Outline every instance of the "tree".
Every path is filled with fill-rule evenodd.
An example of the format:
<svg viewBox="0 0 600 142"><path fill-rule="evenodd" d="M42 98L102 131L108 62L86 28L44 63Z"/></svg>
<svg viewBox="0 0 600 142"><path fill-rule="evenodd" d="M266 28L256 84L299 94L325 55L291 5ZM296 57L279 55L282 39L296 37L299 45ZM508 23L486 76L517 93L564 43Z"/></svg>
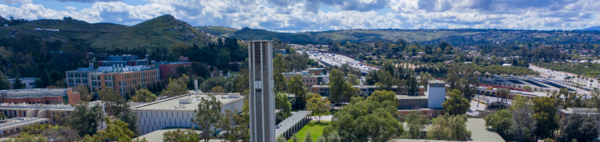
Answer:
<svg viewBox="0 0 600 142"><path fill-rule="evenodd" d="M560 127L561 133L559 137L557 138L561 141L570 141L574 139L578 141L585 142L590 142L595 140L598 136L598 129L596 124L593 119L592 116L576 114L572 114L568 116L561 119Z"/></svg>
<svg viewBox="0 0 600 142"><path fill-rule="evenodd" d="M333 131L334 132L325 133L324 131L323 135L320 136L317 140L317 142L341 142L341 139L337 132ZM328 128L332 128L330 127L326 127L326 129Z"/></svg>
<svg viewBox="0 0 600 142"><path fill-rule="evenodd" d="M380 103L381 99L365 99L361 97L353 97L349 104L344 107L336 113L333 117L332 126L339 134L341 141L366 141L370 138L371 141L385 141L402 136L404 130L402 125L393 115L397 113L396 103L389 100L385 100Z"/></svg>
<svg viewBox="0 0 600 142"><path fill-rule="evenodd" d="M177 79L169 79L169 83L161 95L171 97L179 95L186 94L187 92L187 81L189 80L188 76L184 74L183 76Z"/></svg>
<svg viewBox="0 0 600 142"><path fill-rule="evenodd" d="M0 90L6 90L11 89L10 81L8 79L0 70Z"/></svg>
<svg viewBox="0 0 600 142"><path fill-rule="evenodd" d="M140 89L136 91L134 96L130 99L135 102L152 102L156 100L157 96L149 91L150 90L144 89Z"/></svg>
<svg viewBox="0 0 600 142"><path fill-rule="evenodd" d="M178 130L168 131L164 133L163 134L163 141L166 142L196 142L200 141L200 135L193 130L189 129L182 130L180 129L176 129Z"/></svg>
<svg viewBox="0 0 600 142"><path fill-rule="evenodd" d="M209 138L209 135L212 131L211 127L215 127L213 126L218 123L222 118L221 111L221 102L217 100L215 96L211 95L209 95L210 99L201 98L200 102L198 105L198 109L195 110L195 115L192 119L192 122L197 125L201 127L200 128L203 132L205 139L206 137L205 142L208 142Z"/></svg>
<svg viewBox="0 0 600 142"><path fill-rule="evenodd" d="M25 133L21 133L16 137L12 137L7 141L10 142L46 142L48 141L46 137L40 135L36 135Z"/></svg>
<svg viewBox="0 0 600 142"><path fill-rule="evenodd" d="M426 116L419 113L421 112L418 111L411 111L411 113L407 116L405 118L407 125L408 131L409 132L405 133L405 137L409 139L420 139L422 138L421 131L423 129L427 126L429 121L428 120Z"/></svg>
<svg viewBox="0 0 600 142"><path fill-rule="evenodd" d="M304 139L304 142L313 142L311 132L310 134L310 130L309 133L308 131Z"/></svg>
<svg viewBox="0 0 600 142"><path fill-rule="evenodd" d="M509 131L513 133L514 139L518 142L527 141L531 141L533 137L532 136L533 129L534 125L534 122L532 117L534 113L532 107L533 107L530 100L529 99L524 97L516 96L512 102L512 121L513 123Z"/></svg>
<svg viewBox="0 0 600 142"><path fill-rule="evenodd" d="M222 132L226 132L223 135L223 139L227 141L234 142L241 141L245 142L249 141L249 125L245 118L235 112L239 112L237 110L233 111L227 109L223 115L222 113L223 117L219 122L220 127ZM232 122L236 124L238 126L233 126Z"/></svg>
<svg viewBox="0 0 600 142"><path fill-rule="evenodd" d="M284 91L286 87L285 76L281 73L283 73L286 71L285 67L286 63L285 65L286 60L284 60L281 54L274 54L273 61L273 74L274 82L275 88L274 86L275 92L277 92Z"/></svg>
<svg viewBox="0 0 600 142"><path fill-rule="evenodd" d="M290 140L292 142L300 142L300 140L297 136L297 134L294 134Z"/></svg>
<svg viewBox="0 0 600 142"><path fill-rule="evenodd" d="M510 94L510 90L508 89L503 88L499 88L496 93L497 96L501 98L502 98L502 102L505 102L508 97Z"/></svg>
<svg viewBox="0 0 600 142"><path fill-rule="evenodd" d="M81 101L88 102L92 100L93 96L93 95L89 93L89 89L87 85L83 84L78 84L80 85L77 85L75 89L74 88L73 92L79 92L79 93L81 97Z"/></svg>
<svg viewBox="0 0 600 142"><path fill-rule="evenodd" d="M284 137L282 136L284 135L280 135L276 138L276 142L287 142L286 138Z"/></svg>
<svg viewBox="0 0 600 142"><path fill-rule="evenodd" d="M308 101L306 107L308 108L306 109L310 111L314 114L318 114L318 122L320 123L322 113L328 113L330 109L330 101L326 99L324 99L318 94L314 94L309 96L311 96L311 97Z"/></svg>
<svg viewBox="0 0 600 142"><path fill-rule="evenodd" d="M428 128L427 135L427 139L434 140L444 140L461 141L465 141L471 138L471 131L466 129L466 125L467 117L466 115L444 115L436 118L432 125Z"/></svg>
<svg viewBox="0 0 600 142"><path fill-rule="evenodd" d="M289 79L287 89L288 87L288 93L293 94L296 96L296 100L294 108L296 109L300 109L304 108L306 104L306 100L305 95L306 92L302 83L303 81L302 76L298 75L294 75L293 77Z"/></svg>
<svg viewBox="0 0 600 142"><path fill-rule="evenodd" d="M490 114L485 117L486 126L492 126L493 130L499 133L499 135L506 139L510 137L509 135L510 133L509 128L511 127L512 123L512 115L510 111L505 109L501 110L500 110L493 114Z"/></svg>
<svg viewBox="0 0 600 142"><path fill-rule="evenodd" d="M86 103L82 103L75 106L75 110L71 113L73 114L69 116L63 120L66 120L65 124L69 127L79 131L79 136L91 135L96 134L97 129L100 125L100 121L103 113L102 107L98 105L96 105L90 108L88 106Z"/></svg>
<svg viewBox="0 0 600 142"><path fill-rule="evenodd" d="M467 100L461 96L461 92L455 89L447 95L451 96L441 105L444 107L444 111L450 115L457 115L466 114L466 111L470 108L470 104L468 100Z"/></svg>
<svg viewBox="0 0 600 142"><path fill-rule="evenodd" d="M424 87L425 91L427 91L427 86L429 81L434 79L432 75L427 72L423 73L422 71L419 76L420 78L419 85Z"/></svg>
<svg viewBox="0 0 600 142"><path fill-rule="evenodd" d="M23 89L24 87L24 85L21 80L19 76L17 76L13 84L13 88L11 89Z"/></svg>
<svg viewBox="0 0 600 142"><path fill-rule="evenodd" d="M285 93L279 92L276 96L276 108L278 109L282 109L282 110L286 117L291 115L292 106L293 105L289 102L288 97Z"/></svg>
<svg viewBox="0 0 600 142"><path fill-rule="evenodd" d="M119 120L112 120L108 117L105 117L104 120L106 123L106 128L103 130L99 130L98 133L93 136L94 141L106 141L104 140L113 141L130 141L135 137L135 133L127 128L129 124Z"/></svg>
<svg viewBox="0 0 600 142"><path fill-rule="evenodd" d="M214 87L210 90L214 93L224 93L225 91L222 86L216 86Z"/></svg>
<svg viewBox="0 0 600 142"><path fill-rule="evenodd" d="M129 107L129 104L125 104L123 113L120 114L119 117L120 120L128 124L128 129L132 131L136 135L138 135L140 133L138 129L138 124L137 119L138 121L138 116L135 112L131 110L131 107Z"/></svg>
<svg viewBox="0 0 600 142"><path fill-rule="evenodd" d="M351 98L353 96L357 95L359 91L358 89L354 88L348 83L347 83L343 77L343 72L337 69L333 69L330 73L330 77L329 86L331 92L330 95L329 99L330 99L332 103L338 103L346 100Z"/></svg>
<svg viewBox="0 0 600 142"><path fill-rule="evenodd" d="M558 121L559 117L556 115L557 109L554 103L554 99L553 99L549 97L538 97L533 99L533 107L534 113L533 117L535 124L535 128L536 128L534 132L537 137L545 138L550 137L553 133L559 126Z"/></svg>
<svg viewBox="0 0 600 142"><path fill-rule="evenodd" d="M230 53L225 49L221 49L221 50L218 55L217 62L217 66L222 69L228 69L229 67L229 63L231 60Z"/></svg>
<svg viewBox="0 0 600 142"><path fill-rule="evenodd" d="M360 83L360 81L359 81L357 76L353 74L349 74L347 77L347 82L351 84L352 85L359 85Z"/></svg>
<svg viewBox="0 0 600 142"><path fill-rule="evenodd" d="M104 105L104 107L108 109L107 111L111 114L115 116L120 114L122 111L123 107L126 103L125 99L119 94L116 93L113 89L106 86L102 85L100 90L98 91L98 95L99 97L102 101Z"/></svg>

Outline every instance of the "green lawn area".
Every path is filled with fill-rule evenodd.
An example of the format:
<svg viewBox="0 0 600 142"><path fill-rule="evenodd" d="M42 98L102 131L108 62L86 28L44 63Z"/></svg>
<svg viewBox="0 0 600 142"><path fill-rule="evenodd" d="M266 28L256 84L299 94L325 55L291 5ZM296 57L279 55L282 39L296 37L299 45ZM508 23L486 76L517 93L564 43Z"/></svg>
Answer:
<svg viewBox="0 0 600 142"><path fill-rule="evenodd" d="M331 110L330 112L324 113L313 113L312 116L318 116L331 115L335 115L337 112L337 110Z"/></svg>
<svg viewBox="0 0 600 142"><path fill-rule="evenodd" d="M316 141L323 133L324 128L331 125L329 121L322 121L319 123L316 122L318 121L311 121L310 123L306 125L296 134L300 141L304 141L304 139L309 131L310 131L311 135L313 140ZM291 139L287 141L290 142L291 142Z"/></svg>

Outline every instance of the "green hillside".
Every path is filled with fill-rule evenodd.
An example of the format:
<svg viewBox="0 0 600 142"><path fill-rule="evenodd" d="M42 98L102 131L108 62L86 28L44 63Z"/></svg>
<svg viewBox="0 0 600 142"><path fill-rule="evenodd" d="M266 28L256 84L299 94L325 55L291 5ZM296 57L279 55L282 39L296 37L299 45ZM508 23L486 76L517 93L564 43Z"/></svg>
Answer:
<svg viewBox="0 0 600 142"><path fill-rule="evenodd" d="M201 27L197 27L195 28L206 33L208 33L215 36L224 37L228 37L232 36L234 32L238 31L238 29L231 28L227 27L219 26L205 26Z"/></svg>
<svg viewBox="0 0 600 142"><path fill-rule="evenodd" d="M102 23L92 24L82 21L67 19L60 20L54 19L45 19L39 20L25 22L14 25L8 20L1 20L5 23L9 25L9 27L4 27L0 28L0 38L8 38L12 36L17 36L25 34L31 34L36 35L48 41L52 41L57 40L65 41L72 38L77 39L89 40L112 34L116 32L121 31L128 28L128 26L121 25L108 23ZM58 29L58 32L43 31L36 31L35 28L46 29Z"/></svg>
<svg viewBox="0 0 600 142"><path fill-rule="evenodd" d="M264 39L266 40L276 38L280 39L283 41L293 43L325 43L329 41L333 41L346 42L344 41L359 42L364 41L366 42L373 41L405 39L410 42L420 42L433 41L458 36L466 36L478 34L480 32L470 32L462 31L442 30L438 31L424 30L403 31L387 30L348 30L330 31L314 32L292 33L283 33L275 32L259 29L244 28L235 32L232 28L218 27L199 27L198 29L210 34L222 37L234 37L238 39L247 40L251 38L255 40L260 39Z"/></svg>
<svg viewBox="0 0 600 142"><path fill-rule="evenodd" d="M112 48L113 46L121 48L150 47L170 47L174 44L179 43L188 45L197 44L201 46L208 44L210 38L203 32L196 29L185 22L180 21L169 15L165 15L144 22L113 34L94 39L90 41L92 47L102 48L106 47L108 49Z"/></svg>

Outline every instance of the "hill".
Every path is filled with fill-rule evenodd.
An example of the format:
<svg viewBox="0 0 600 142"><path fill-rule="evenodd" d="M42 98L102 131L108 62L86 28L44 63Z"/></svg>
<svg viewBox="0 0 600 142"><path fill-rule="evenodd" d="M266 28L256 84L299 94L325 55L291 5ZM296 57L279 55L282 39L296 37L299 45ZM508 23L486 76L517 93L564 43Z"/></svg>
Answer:
<svg viewBox="0 0 600 142"><path fill-rule="evenodd" d="M600 31L600 26L597 26L593 27L589 27L584 29L580 29L580 30L585 31Z"/></svg>
<svg viewBox="0 0 600 142"><path fill-rule="evenodd" d="M76 39L89 40L112 34L116 32L121 31L128 28L128 26L109 23L100 23L92 24L82 21L70 19L65 18L61 20L55 19L45 19L32 21L28 21L12 22L9 20L1 20L10 26L0 28L0 38L7 38L20 35L27 34L31 34L36 35L42 38L47 41L52 41L57 40L66 41L70 39ZM36 28L43 29L56 29L60 31L55 31L35 30Z"/></svg>
<svg viewBox="0 0 600 142"><path fill-rule="evenodd" d="M144 22L110 35L101 37L90 41L92 47L102 48L105 47L109 49L113 47L113 46L123 48L146 47L171 47L172 45L177 43L189 45L196 44L200 46L207 45L210 40L209 36L203 32L196 29L185 22L180 21L169 15L165 15Z"/></svg>
<svg viewBox="0 0 600 142"><path fill-rule="evenodd" d="M233 32L230 30L225 31L224 28L215 28L221 30L202 28L198 28L212 35L223 37L233 37L243 40L248 40L251 38L255 40L260 39L269 40L274 38L278 38L285 42L299 44L325 44L331 41L344 43L348 41L354 43L380 41L395 41L399 39L403 39L412 43L425 43L423 44L437 43L444 41L450 42L454 45L476 45L484 43L493 43L497 44L501 43L524 42L524 43L533 42L552 44L557 43L561 44L574 42L585 43L600 43L599 41L590 39L598 39L594 33L586 34L591 31L572 31L550 30L546 31L536 30L518 30L496 29L360 29L313 32L291 33L282 33L258 29L243 28L243 29ZM564 35L566 33L579 33L585 36L573 36L576 34ZM556 35L561 35L560 38L556 38Z"/></svg>
<svg viewBox="0 0 600 142"><path fill-rule="evenodd" d="M224 37L228 37L232 36L234 32L238 31L239 29L232 28L220 26L202 26L200 27L196 27L196 29L215 36Z"/></svg>

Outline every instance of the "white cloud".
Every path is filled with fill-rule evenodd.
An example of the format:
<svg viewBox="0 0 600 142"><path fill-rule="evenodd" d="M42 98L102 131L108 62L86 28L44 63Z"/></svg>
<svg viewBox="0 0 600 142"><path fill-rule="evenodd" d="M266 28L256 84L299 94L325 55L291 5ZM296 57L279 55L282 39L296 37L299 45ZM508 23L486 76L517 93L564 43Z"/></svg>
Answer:
<svg viewBox="0 0 600 142"><path fill-rule="evenodd" d="M77 8L70 6L65 6L65 9L70 10L76 10Z"/></svg>
<svg viewBox="0 0 600 142"><path fill-rule="evenodd" d="M0 15L6 15L28 19L52 18L56 19L67 16L93 23L98 22L110 22L131 25L166 14L170 14L195 26L210 25L217 25L238 28L246 27L291 32L323 30L355 29L422 28L501 28L524 29L543 27L545 28L576 29L599 25L600 1L594 0L555 0L548 2L544 0L513 1L499 0L367 0L357 0L347 1L335 0L331 1L313 0L293 0L289 1L273 0L147 0L149 4L133 6L120 2L96 2L90 7L77 10L67 7L70 11L58 11L45 8L41 5L25 4L19 7L12 7L0 4ZM322 6L334 9L334 12L324 12L316 6ZM389 13L379 14L375 11L384 8L390 8Z"/></svg>

